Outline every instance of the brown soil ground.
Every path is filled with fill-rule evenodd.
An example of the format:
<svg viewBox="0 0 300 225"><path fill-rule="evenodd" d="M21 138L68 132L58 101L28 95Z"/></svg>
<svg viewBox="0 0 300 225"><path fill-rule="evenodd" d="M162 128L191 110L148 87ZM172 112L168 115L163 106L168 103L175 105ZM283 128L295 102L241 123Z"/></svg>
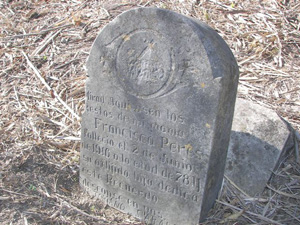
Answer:
<svg viewBox="0 0 300 225"><path fill-rule="evenodd" d="M148 0L134 1L32 0L2 0L0 4L0 86L0 224L143 224L131 216L121 213L98 200L92 198L79 189L79 174L80 117L84 109L84 87L86 76L85 63L94 39L104 26L122 12L135 7L158 7L172 10L199 19L214 28L225 40L231 48L240 66L239 96L271 108L288 121L298 131L300 127L300 59L300 3L296 0L208 0L164 1ZM300 163L294 150L282 163L280 169L274 172L274 178L264 193L254 198L247 197L225 179L222 192L205 224L300 224Z"/></svg>

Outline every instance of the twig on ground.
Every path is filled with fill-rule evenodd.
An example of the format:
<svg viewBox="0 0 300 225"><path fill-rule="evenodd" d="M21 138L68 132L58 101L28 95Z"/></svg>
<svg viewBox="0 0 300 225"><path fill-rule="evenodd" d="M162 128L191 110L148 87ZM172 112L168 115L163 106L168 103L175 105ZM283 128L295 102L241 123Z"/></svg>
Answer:
<svg viewBox="0 0 300 225"><path fill-rule="evenodd" d="M0 200L4 200L2 201L7 200L11 199L11 197L0 196Z"/></svg>
<svg viewBox="0 0 300 225"><path fill-rule="evenodd" d="M65 29L65 28L73 26L73 24L66 24L68 25L58 26L56 27L43 30L39 31L41 32L33 33L24 34L9 36L5 37L4 40L19 38L25 38L23 37L33 36L42 35L50 31L56 30L59 29Z"/></svg>
<svg viewBox="0 0 300 225"><path fill-rule="evenodd" d="M80 60L78 59L74 59L66 63L61 65L54 68L56 70L60 69L74 62Z"/></svg>
<svg viewBox="0 0 300 225"><path fill-rule="evenodd" d="M224 176L226 179L226 181L227 179L232 186L233 186L240 192L248 198L250 198L250 196L241 189L231 180L230 179L228 176L224 175Z"/></svg>
<svg viewBox="0 0 300 225"><path fill-rule="evenodd" d="M51 88L40 74L36 67L34 66L28 57L25 52L22 51L22 53L26 59L28 64L34 72L36 75L45 86L48 90L53 92L53 94L62 105L78 120L80 120L80 117L64 102L59 96L56 92L56 91Z"/></svg>
<svg viewBox="0 0 300 225"><path fill-rule="evenodd" d="M37 196L32 196L20 193L8 190L1 188L2 191L13 194L27 197L35 197Z"/></svg>
<svg viewBox="0 0 300 225"><path fill-rule="evenodd" d="M265 221L269 223L279 225L284 225L276 221L263 216L249 211L243 211L248 214L256 217L261 220ZM244 209L241 209L232 205L228 203L217 200L215 201L217 202L224 205L229 207L238 211L242 211Z"/></svg>
<svg viewBox="0 0 300 225"><path fill-rule="evenodd" d="M221 2L214 0L208 0L211 2L215 4L220 6L229 10L233 10L234 9L230 7L221 3Z"/></svg>
<svg viewBox="0 0 300 225"><path fill-rule="evenodd" d="M58 136L47 136L47 138L52 139L66 140L79 141L82 139L80 137L76 137L68 136L70 137Z"/></svg>
<svg viewBox="0 0 300 225"><path fill-rule="evenodd" d="M32 56L34 56L43 52L49 43L63 30L61 29L59 30L53 34L52 33L48 36L50 37L47 37L39 47L35 49L31 55Z"/></svg>
<svg viewBox="0 0 300 225"><path fill-rule="evenodd" d="M64 124L64 123L56 121L51 119L46 116L42 115L39 115L39 117L43 120L48 123L52 123L56 125L60 126L64 128L65 128L69 127Z"/></svg>
<svg viewBox="0 0 300 225"><path fill-rule="evenodd" d="M88 217L93 219L97 221L107 222L109 222L104 219L105 218L100 218L89 214L74 206L70 203L64 200L57 195L59 194L56 194L57 201L58 199L61 203L62 204L81 214Z"/></svg>
<svg viewBox="0 0 300 225"><path fill-rule="evenodd" d="M292 198L299 200L300 200L300 196L296 195L294 195L284 192L280 191L275 189L269 185L267 185L267 189L268 188L273 191L279 194L287 197Z"/></svg>
<svg viewBox="0 0 300 225"><path fill-rule="evenodd" d="M20 108L22 108L22 106L19 100L19 98L18 93L14 85L14 90L17 102L18 102Z"/></svg>

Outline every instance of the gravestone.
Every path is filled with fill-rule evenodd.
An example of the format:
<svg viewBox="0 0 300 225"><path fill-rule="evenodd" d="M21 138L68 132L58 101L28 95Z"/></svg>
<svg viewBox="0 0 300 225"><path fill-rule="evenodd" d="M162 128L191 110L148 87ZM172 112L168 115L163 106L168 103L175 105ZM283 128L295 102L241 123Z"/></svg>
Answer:
<svg viewBox="0 0 300 225"><path fill-rule="evenodd" d="M282 159L289 150L293 148L294 139L285 123L276 113L270 109L250 101L238 98L236 102L234 116L226 166L225 175L243 191L250 196L255 196L262 193L274 170L275 171Z"/></svg>
<svg viewBox="0 0 300 225"><path fill-rule="evenodd" d="M80 184L87 192L105 201L111 206L141 219L149 224L171 225L188 224L198 224L199 220L204 220L214 203L222 183L231 127L238 80L238 68L233 55L223 39L213 30L206 25L198 21L167 10L151 8L139 8L121 14L103 29L93 44L87 64L88 74L86 85L86 106L82 121L82 135L80 169Z"/></svg>

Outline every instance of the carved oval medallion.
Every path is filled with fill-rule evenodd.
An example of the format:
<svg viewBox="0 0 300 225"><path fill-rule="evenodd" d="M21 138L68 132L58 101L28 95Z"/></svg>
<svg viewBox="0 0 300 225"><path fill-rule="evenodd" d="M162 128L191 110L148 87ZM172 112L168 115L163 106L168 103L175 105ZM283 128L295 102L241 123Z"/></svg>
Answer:
<svg viewBox="0 0 300 225"><path fill-rule="evenodd" d="M163 38L157 31L146 29L141 29L122 36L123 39L118 49L116 61L116 67L118 79L125 90L131 94L141 98L150 98L155 96L164 90L172 76L172 58L169 51L163 43Z"/></svg>

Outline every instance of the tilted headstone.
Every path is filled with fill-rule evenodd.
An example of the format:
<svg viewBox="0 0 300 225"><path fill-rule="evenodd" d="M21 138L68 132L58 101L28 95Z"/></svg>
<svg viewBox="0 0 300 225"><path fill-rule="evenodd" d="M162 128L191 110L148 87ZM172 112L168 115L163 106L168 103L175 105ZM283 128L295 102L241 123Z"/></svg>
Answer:
<svg viewBox="0 0 300 225"><path fill-rule="evenodd" d="M142 219L148 223L165 225L198 224L199 220L203 220L214 203L222 183L231 127L238 80L238 68L233 55L223 39L212 29L198 21L167 10L151 8L139 8L121 14L103 29L94 43L87 63L88 77L86 84L86 108L82 121L82 137L80 167L80 183L89 193L105 201L111 206Z"/></svg>
<svg viewBox="0 0 300 225"><path fill-rule="evenodd" d="M293 139L287 126L275 112L256 103L242 99L237 99L235 109L231 135L225 173L231 181L232 181L242 190L250 196L254 196L262 193L273 172L278 166L280 162L287 151L293 148Z"/></svg>

